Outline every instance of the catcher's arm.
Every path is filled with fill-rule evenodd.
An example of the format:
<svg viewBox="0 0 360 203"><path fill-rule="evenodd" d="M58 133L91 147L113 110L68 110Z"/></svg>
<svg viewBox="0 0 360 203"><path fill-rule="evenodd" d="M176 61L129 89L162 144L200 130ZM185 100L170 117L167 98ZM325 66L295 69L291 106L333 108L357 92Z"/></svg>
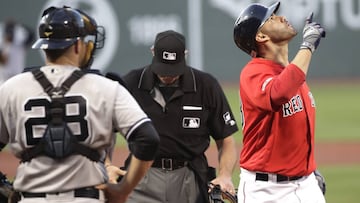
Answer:
<svg viewBox="0 0 360 203"><path fill-rule="evenodd" d="M20 197L18 193L14 189L11 182L10 182L6 176L6 175L1 172L0 173L0 202L15 203L19 201L20 201Z"/></svg>
<svg viewBox="0 0 360 203"><path fill-rule="evenodd" d="M11 183L6 176L6 175L1 172L0 173L0 202L8 202L8 200L10 196L14 191ZM1 142L0 143L0 153L4 147L5 149L6 144Z"/></svg>

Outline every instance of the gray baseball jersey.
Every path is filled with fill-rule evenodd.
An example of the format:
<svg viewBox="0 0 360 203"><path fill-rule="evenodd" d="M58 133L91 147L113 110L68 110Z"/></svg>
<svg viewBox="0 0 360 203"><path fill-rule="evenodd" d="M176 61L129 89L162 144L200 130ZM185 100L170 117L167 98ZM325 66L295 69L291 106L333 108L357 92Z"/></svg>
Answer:
<svg viewBox="0 0 360 203"><path fill-rule="evenodd" d="M88 73L73 84L69 91L65 94L66 100L66 118L67 124L75 136L79 136L80 143L98 150L104 159L106 149L112 144L115 135L112 130L117 129L127 140L136 127L150 120L126 89L116 82L99 75ZM31 72L25 72L12 78L0 86L0 142L7 143L12 153L19 158L24 149L34 146L43 135L48 122L47 114L50 98L33 76ZM87 186L99 185L107 180L106 171L102 162L94 162L81 155L72 155L59 161L46 156L40 156L33 158L30 162L20 163L15 177L14 188L20 191L35 192L59 192ZM55 87L60 86L77 67L55 66L43 66L41 69Z"/></svg>

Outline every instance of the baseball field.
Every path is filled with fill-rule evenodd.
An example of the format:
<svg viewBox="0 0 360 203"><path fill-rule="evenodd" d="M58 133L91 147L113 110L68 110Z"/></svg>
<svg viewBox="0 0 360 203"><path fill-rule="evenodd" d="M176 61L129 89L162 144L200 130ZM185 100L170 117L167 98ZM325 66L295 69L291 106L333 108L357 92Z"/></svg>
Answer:
<svg viewBox="0 0 360 203"><path fill-rule="evenodd" d="M327 185L327 190L326 195L327 203L358 203L360 200L360 141L360 79L356 80L319 81L309 82L309 85L315 98L317 111L316 130L316 148L315 154L320 171L325 177ZM6 174L11 178L15 175L17 165L19 161L7 152L6 148L0 155L0 170ZM233 85L223 84L229 101L238 122L240 124L239 109L239 103L237 85ZM127 154L127 149L122 139L118 139L118 146L114 155L114 163L121 166ZM207 155L210 165L217 166L216 153L216 149L213 143L207 152ZM239 181L239 171L237 167L232 178L236 186ZM241 142L242 136L240 131L235 136L237 141L239 150L241 149Z"/></svg>

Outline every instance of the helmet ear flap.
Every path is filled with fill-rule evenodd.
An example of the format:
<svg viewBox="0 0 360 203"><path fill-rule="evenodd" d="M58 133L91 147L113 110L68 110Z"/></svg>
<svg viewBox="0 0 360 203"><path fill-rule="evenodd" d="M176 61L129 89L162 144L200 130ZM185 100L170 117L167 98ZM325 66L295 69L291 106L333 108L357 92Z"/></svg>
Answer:
<svg viewBox="0 0 360 203"><path fill-rule="evenodd" d="M94 50L95 46L94 48L94 42L90 41L89 40L86 44L86 51L85 56L84 63L81 68L89 68L91 65L93 61Z"/></svg>
<svg viewBox="0 0 360 203"><path fill-rule="evenodd" d="M93 54L94 47L94 43L92 41L88 41L90 42L87 42L87 46L86 59L85 57L86 61L89 61L91 58Z"/></svg>

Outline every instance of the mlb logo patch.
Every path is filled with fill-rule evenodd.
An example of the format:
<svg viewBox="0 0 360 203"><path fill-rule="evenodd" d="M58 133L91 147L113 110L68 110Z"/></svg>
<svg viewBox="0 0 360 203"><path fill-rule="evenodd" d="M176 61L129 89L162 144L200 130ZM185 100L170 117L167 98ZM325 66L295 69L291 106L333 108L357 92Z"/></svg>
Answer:
<svg viewBox="0 0 360 203"><path fill-rule="evenodd" d="M236 124L235 120L233 120L229 112L227 112L223 114L223 117L225 124L232 126Z"/></svg>
<svg viewBox="0 0 360 203"><path fill-rule="evenodd" d="M199 128L200 126L200 118L192 117L184 117L183 120L183 128Z"/></svg>
<svg viewBox="0 0 360 203"><path fill-rule="evenodd" d="M169 52L165 51L163 53L163 58L164 60L175 61L176 59L176 52L174 53Z"/></svg>

